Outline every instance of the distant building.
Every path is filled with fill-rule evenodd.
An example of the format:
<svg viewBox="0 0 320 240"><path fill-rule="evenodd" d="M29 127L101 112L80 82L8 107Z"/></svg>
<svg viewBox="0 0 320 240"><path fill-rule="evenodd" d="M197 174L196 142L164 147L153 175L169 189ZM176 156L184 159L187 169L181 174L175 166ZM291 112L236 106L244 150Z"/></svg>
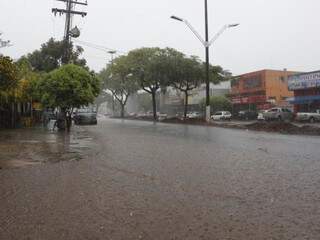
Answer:
<svg viewBox="0 0 320 240"><path fill-rule="evenodd" d="M290 91L294 91L294 97L290 98L289 100L291 104L294 104L294 110L297 112L310 111L314 111L320 109L320 71L314 71L316 72L303 73L290 76L288 80L288 87Z"/></svg>
<svg viewBox="0 0 320 240"><path fill-rule="evenodd" d="M291 75L296 74L296 72L288 71L286 69L282 71L272 70L263 70L249 73L245 74L239 76L231 82L231 92L230 96L234 107L234 111L245 110L264 110L270 108L274 106L278 106L289 107L290 104L287 99L293 96L293 92L288 90L288 77Z"/></svg>
<svg viewBox="0 0 320 240"><path fill-rule="evenodd" d="M219 84L215 85L211 83L210 86L210 96L225 96L229 94L230 94L231 89L231 85L230 81L225 81L227 82L222 82ZM202 86L192 91L189 99L190 106L191 105L195 104L196 105L198 104L206 98L206 86L204 83Z"/></svg>

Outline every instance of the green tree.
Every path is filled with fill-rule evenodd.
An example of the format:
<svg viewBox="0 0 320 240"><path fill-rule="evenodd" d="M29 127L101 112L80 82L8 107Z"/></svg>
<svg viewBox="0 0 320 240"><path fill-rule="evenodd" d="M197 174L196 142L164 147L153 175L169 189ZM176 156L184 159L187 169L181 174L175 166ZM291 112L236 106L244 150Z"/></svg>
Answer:
<svg viewBox="0 0 320 240"><path fill-rule="evenodd" d="M100 73L100 77L103 81L105 88L110 91L119 103L121 107L121 117L124 118L125 109L129 96L134 93L139 89L137 82L133 73L131 67L129 60L127 56L122 56L117 58L105 69Z"/></svg>
<svg viewBox="0 0 320 240"><path fill-rule="evenodd" d="M98 112L100 107L104 102L111 103L112 103L113 99L112 98L112 94L111 94L106 91L102 91L96 99L94 103L96 106L96 112Z"/></svg>
<svg viewBox="0 0 320 240"><path fill-rule="evenodd" d="M227 97L223 96L214 96L210 97L210 102L211 110L213 113L219 111L231 111L232 109L232 104L230 100ZM205 107L205 99L203 99L201 103L202 106Z"/></svg>
<svg viewBox="0 0 320 240"><path fill-rule="evenodd" d="M8 57L2 56L0 54L0 91L6 91L15 87L17 87L16 86L18 82L18 70L12 59Z"/></svg>
<svg viewBox="0 0 320 240"><path fill-rule="evenodd" d="M16 64L18 71L18 82L17 86L15 90L15 94L17 99L22 102L31 102L35 100L40 102L40 94L37 87L38 82L39 82L42 75L41 74L34 71L32 69L30 62L25 58L19 60Z"/></svg>
<svg viewBox="0 0 320 240"><path fill-rule="evenodd" d="M204 81L204 73L201 61L196 57L187 58L181 54L176 56L176 58L171 66L173 66L172 73L172 77L170 82L173 87L184 93L185 97L184 106L184 118L186 118L188 110L188 104L189 106L188 100L190 92L191 91L199 87Z"/></svg>
<svg viewBox="0 0 320 240"><path fill-rule="evenodd" d="M211 65L209 66L210 82L213 83L215 85L219 84L222 82L226 81L230 81L232 78L232 73L227 70L224 70L221 66L217 65ZM203 69L205 69L205 63L203 63Z"/></svg>
<svg viewBox="0 0 320 240"><path fill-rule="evenodd" d="M169 67L170 63L169 58L175 50L168 48L164 49L156 48L143 48L131 51L128 55L132 72L137 80L141 88L152 96L152 102L154 119L157 120L157 116L156 93L162 88L166 88L169 84Z"/></svg>
<svg viewBox="0 0 320 240"><path fill-rule="evenodd" d="M47 107L60 108L65 117L66 121L67 130L70 130L71 124L71 115L74 108L79 108L82 106L86 106L94 102L95 98L99 95L101 86L100 81L93 73L91 73L82 67L71 64L67 64L51 72L44 77L39 83L39 88L41 95L41 101L43 105Z"/></svg>
<svg viewBox="0 0 320 240"><path fill-rule="evenodd" d="M64 41L57 41L51 38L46 43L42 44L40 49L35 51L31 53L26 56L22 57L22 61L25 57L29 61L31 65L33 70L41 72L50 72L60 67L64 63L66 63L65 59L65 55L66 49L70 52L71 57L70 58L70 62L76 65L86 67L86 60L79 57L83 52L83 48L79 46L74 47L73 44L66 46Z"/></svg>

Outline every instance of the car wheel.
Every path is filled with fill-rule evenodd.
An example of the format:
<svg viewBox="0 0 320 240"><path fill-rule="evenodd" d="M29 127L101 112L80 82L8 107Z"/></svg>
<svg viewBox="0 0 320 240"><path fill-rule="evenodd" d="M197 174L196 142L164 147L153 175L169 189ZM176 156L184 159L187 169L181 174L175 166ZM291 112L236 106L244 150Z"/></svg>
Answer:
<svg viewBox="0 0 320 240"><path fill-rule="evenodd" d="M309 120L310 123L315 123L315 121L314 117L311 117Z"/></svg>

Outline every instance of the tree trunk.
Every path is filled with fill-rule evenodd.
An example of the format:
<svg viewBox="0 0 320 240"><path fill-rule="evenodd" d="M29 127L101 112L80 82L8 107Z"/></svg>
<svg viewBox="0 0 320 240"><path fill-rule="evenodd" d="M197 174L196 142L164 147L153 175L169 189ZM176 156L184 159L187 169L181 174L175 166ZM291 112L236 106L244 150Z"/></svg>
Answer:
<svg viewBox="0 0 320 240"><path fill-rule="evenodd" d="M57 126L58 130L62 131L60 130L68 131L68 123L66 114L66 110L65 109L61 109L61 112L58 113L57 118Z"/></svg>
<svg viewBox="0 0 320 240"><path fill-rule="evenodd" d="M157 113L156 98L156 91L152 91L152 97L153 111L153 117L156 122L157 119Z"/></svg>
<svg viewBox="0 0 320 240"><path fill-rule="evenodd" d="M121 104L121 118L124 118L125 109L125 105L123 104Z"/></svg>
<svg viewBox="0 0 320 240"><path fill-rule="evenodd" d="M72 120L71 115L70 113L67 117L66 115L66 128L68 132L70 132L72 124Z"/></svg>
<svg viewBox="0 0 320 240"><path fill-rule="evenodd" d="M15 128L15 103L12 103L11 106L11 127L14 128Z"/></svg>
<svg viewBox="0 0 320 240"><path fill-rule="evenodd" d="M114 118L115 116L115 102L114 95L112 95L112 112L113 110L112 114Z"/></svg>
<svg viewBox="0 0 320 240"><path fill-rule="evenodd" d="M184 113L184 119L188 118L187 117L188 109L188 98L189 96L187 91L185 91L185 98Z"/></svg>

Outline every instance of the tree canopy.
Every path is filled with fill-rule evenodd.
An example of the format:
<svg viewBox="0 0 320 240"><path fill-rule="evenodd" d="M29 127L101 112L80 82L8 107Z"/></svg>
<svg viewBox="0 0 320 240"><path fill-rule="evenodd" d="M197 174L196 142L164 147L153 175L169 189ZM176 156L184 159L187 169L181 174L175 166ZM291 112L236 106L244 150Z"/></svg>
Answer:
<svg viewBox="0 0 320 240"><path fill-rule="evenodd" d="M70 110L84 106L94 102L95 98L99 95L100 89L100 81L94 74L89 72L85 69L81 67L72 64L68 64L63 66L58 69L53 71L48 74L40 81L39 85L39 89L41 93L41 101L45 106L50 107L58 107L64 110Z"/></svg>
<svg viewBox="0 0 320 240"><path fill-rule="evenodd" d="M162 49L158 48L142 48L131 51L128 55L129 60L131 67L132 72L137 80L137 81L141 89L152 95L153 111L154 119L158 118L157 117L156 102L156 95L157 91L161 88L165 88L170 85L170 65L171 63L170 58L175 54L179 54L176 50L169 48Z"/></svg>
<svg viewBox="0 0 320 240"><path fill-rule="evenodd" d="M199 87L204 81L204 73L201 61L196 57L187 57L181 54L175 56L173 64L171 64L172 68L171 73L171 79L170 84L176 89L184 93L185 97L184 117L186 118L188 110L188 102L189 92Z"/></svg>
<svg viewBox="0 0 320 240"><path fill-rule="evenodd" d="M230 100L227 97L223 96L211 96L210 98L210 102L211 110L213 113L219 111L231 111L232 109L232 104ZM201 103L203 107L204 105L205 107L205 99L203 99Z"/></svg>
<svg viewBox="0 0 320 240"><path fill-rule="evenodd" d="M0 91L5 91L9 90L13 88L17 85L18 81L18 70L16 66L11 58L2 56L0 54Z"/></svg>
<svg viewBox="0 0 320 240"><path fill-rule="evenodd" d="M128 100L129 96L138 91L139 87L136 79L133 73L132 74L132 69L129 60L127 56L122 56L117 58L104 69L100 74L100 78L102 79L105 89L109 90L117 100L121 106L121 116L124 117L124 108Z"/></svg>
<svg viewBox="0 0 320 240"><path fill-rule="evenodd" d="M54 70L60 67L65 61L65 49L67 48L71 55L70 60L73 64L85 67L86 65L86 60L79 57L83 52L83 48L79 46L74 47L73 44L66 46L65 41L57 41L51 38L46 43L42 44L40 49L35 51L21 58L27 58L31 65L33 70L41 72L49 72Z"/></svg>
<svg viewBox="0 0 320 240"><path fill-rule="evenodd" d="M16 65L18 69L18 83L14 91L14 92L16 99L22 102L28 102L32 100L40 100L40 98L38 90L37 85L40 80L42 76L41 74L33 71L29 61L25 58L17 62Z"/></svg>

